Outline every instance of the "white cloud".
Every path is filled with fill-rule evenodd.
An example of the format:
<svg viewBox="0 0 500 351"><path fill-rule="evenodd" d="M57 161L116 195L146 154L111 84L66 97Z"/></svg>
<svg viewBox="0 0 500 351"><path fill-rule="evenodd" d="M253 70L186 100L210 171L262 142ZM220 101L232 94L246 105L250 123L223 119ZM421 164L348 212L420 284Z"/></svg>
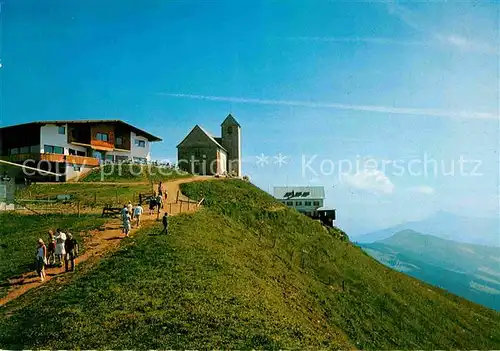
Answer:
<svg viewBox="0 0 500 351"><path fill-rule="evenodd" d="M389 194L393 193L394 189L394 185L388 177L382 172L376 169L366 169L362 171L355 174L344 174L341 179L344 182L354 188L376 194Z"/></svg>
<svg viewBox="0 0 500 351"><path fill-rule="evenodd" d="M250 104L296 106L301 107L324 108L360 111L381 113L415 115L452 118L489 119L498 119L498 115L494 113L465 111L453 111L433 109L410 108L389 106L369 105L358 105L334 103L328 103L308 101L286 100L259 99L253 98L202 95L175 93L157 93L157 95L176 98L183 98L199 100L229 102Z"/></svg>
<svg viewBox="0 0 500 351"><path fill-rule="evenodd" d="M428 195L430 195L434 194L434 190L432 187L424 185L420 185L422 186L417 186L410 188L410 191Z"/></svg>
<svg viewBox="0 0 500 351"><path fill-rule="evenodd" d="M470 38L454 33L448 34L446 29L440 28L441 24L439 22L433 21L419 13L399 4L397 0L390 0L386 3L389 14L395 16L407 25L417 31L422 33L427 36L430 40L450 46L463 51L476 52L491 54L499 54L498 46L497 44Z"/></svg>

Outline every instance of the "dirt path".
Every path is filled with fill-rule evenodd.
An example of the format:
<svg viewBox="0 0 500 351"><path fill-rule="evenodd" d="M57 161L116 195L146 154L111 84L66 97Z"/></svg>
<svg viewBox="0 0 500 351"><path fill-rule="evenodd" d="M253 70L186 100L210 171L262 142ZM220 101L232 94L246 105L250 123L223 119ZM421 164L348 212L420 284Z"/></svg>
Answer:
<svg viewBox="0 0 500 351"><path fill-rule="evenodd" d="M107 252L117 249L121 240L125 237L122 233L121 221L118 219L113 219L106 223L102 228L91 231L89 236L85 237L84 244L85 252L80 256L75 259L75 267L81 263L91 259L97 261ZM6 296L0 298L0 307L1 307L32 289L37 287L55 278L62 277L66 274L64 267L46 268L46 277L44 282L41 282L35 272L28 272L16 277L7 280L10 288ZM201 177L184 178L163 183L167 189L168 197L163 209L171 215L177 215L180 213L195 212L198 208L194 203L189 204L182 201L176 203L178 190L179 192L179 200L188 201L187 197L180 193L180 184L196 181L202 181L214 179L215 178L206 176ZM148 215L148 208L144 208L144 212L142 220L142 227L153 225L160 216L156 214ZM133 228L130 234L133 237L137 229ZM157 185L155 185L155 190L157 189Z"/></svg>

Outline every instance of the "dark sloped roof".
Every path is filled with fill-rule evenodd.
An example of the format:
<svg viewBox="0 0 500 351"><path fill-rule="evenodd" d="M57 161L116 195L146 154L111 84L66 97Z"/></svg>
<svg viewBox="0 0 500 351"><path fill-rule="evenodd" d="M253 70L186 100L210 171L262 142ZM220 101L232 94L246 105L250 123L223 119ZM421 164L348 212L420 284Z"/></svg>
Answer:
<svg viewBox="0 0 500 351"><path fill-rule="evenodd" d="M132 125L121 120L115 119L97 119L93 120L57 120L41 121L31 122L15 125L0 127L0 130L13 127L25 126L32 125L57 124L88 124L107 123L120 124L128 127L137 134L143 135L145 137L150 141L162 141L162 139Z"/></svg>
<svg viewBox="0 0 500 351"><path fill-rule="evenodd" d="M202 127L200 125L196 125L177 146L178 147L186 140L193 130L198 129L202 131L208 138L208 139L212 142L219 148L227 152L227 150L215 139L220 139L215 137L212 134L207 131Z"/></svg>
<svg viewBox="0 0 500 351"><path fill-rule="evenodd" d="M229 114L221 124L221 125L228 124L234 124L241 128L241 126L240 125L232 115L233 114Z"/></svg>
<svg viewBox="0 0 500 351"><path fill-rule="evenodd" d="M324 199L325 195L324 186L301 186L303 187L295 186L290 186L288 187L274 187L274 197L278 199L287 199L291 198L296 199L298 198L303 199Z"/></svg>

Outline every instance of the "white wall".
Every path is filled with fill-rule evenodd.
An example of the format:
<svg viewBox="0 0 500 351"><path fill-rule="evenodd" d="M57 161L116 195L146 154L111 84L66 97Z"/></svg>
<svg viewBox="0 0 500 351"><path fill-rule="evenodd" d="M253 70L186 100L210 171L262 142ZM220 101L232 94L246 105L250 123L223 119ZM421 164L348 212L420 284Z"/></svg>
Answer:
<svg viewBox="0 0 500 351"><path fill-rule="evenodd" d="M66 124L64 125L65 129L65 134L63 135L58 133L58 126L54 124L48 124L40 127L40 153L45 153L44 145L49 145L63 147L65 155L69 155L69 148L80 151L86 151L85 147L75 145L67 143L68 139L67 132L68 134L68 129Z"/></svg>
<svg viewBox="0 0 500 351"><path fill-rule="evenodd" d="M78 180L80 176L81 176L93 169L96 167L92 167L81 165L79 165L80 169L80 171L75 171L73 165L74 164L67 164L66 169L66 181L71 180Z"/></svg>
<svg viewBox="0 0 500 351"><path fill-rule="evenodd" d="M116 162L116 156L126 156L129 160L131 157L131 153L127 151L120 151L114 150L116 151L106 152L106 155L114 155L115 157L114 162Z"/></svg>
<svg viewBox="0 0 500 351"><path fill-rule="evenodd" d="M220 169L220 173L228 172L227 171L227 154L223 151L221 149L220 154L220 166L219 164Z"/></svg>
<svg viewBox="0 0 500 351"><path fill-rule="evenodd" d="M132 158L135 157L146 158L149 162L151 158L150 149L150 143L147 139L147 138L141 136L137 136L134 132L131 132L131 154ZM145 141L145 147L139 147L135 145L135 141L136 139Z"/></svg>

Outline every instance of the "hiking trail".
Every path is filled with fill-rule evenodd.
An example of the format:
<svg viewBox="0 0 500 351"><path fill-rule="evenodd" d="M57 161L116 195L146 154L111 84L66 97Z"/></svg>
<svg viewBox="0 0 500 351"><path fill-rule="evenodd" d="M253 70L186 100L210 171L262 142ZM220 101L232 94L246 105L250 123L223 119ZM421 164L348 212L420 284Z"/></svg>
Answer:
<svg viewBox="0 0 500 351"><path fill-rule="evenodd" d="M89 231L88 235L84 237L83 242L84 252L75 259L75 269L81 263L89 260L94 264L107 253L117 249L121 241L125 236L122 232L122 220L114 218L106 222L101 228ZM0 298L0 307L4 307L8 303L34 288L36 288L53 279L64 281L66 276L65 267L57 267L45 268L46 276L44 281L42 282L37 274L33 271L14 277L8 279L6 285L10 287L6 296ZM182 201L176 203L178 191L179 193L179 200L188 201L189 199L180 192L180 184L196 181L207 181L215 178L207 176L196 176L198 177L184 178L168 181L163 183L168 195L163 210L168 212L169 216L181 213L190 213L195 211L199 208L193 203L188 207L186 203L182 204ZM151 226L157 222L157 214L149 215L147 206L144 206L144 212L141 218L141 228ZM132 238L137 230L134 226L133 220L130 235ZM156 192L158 184L154 184L154 189ZM73 272L67 272L68 275Z"/></svg>

